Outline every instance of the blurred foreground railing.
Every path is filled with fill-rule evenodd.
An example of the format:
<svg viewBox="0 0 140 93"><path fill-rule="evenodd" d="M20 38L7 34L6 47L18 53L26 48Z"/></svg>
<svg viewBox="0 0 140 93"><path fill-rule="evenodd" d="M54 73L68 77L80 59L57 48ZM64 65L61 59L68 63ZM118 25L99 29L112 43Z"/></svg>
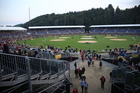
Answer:
<svg viewBox="0 0 140 93"><path fill-rule="evenodd" d="M19 88L19 87L24 85L25 84L29 85L28 86L26 89L26 91L33 91L37 89L38 88L34 88L34 85L38 85L43 84L45 85L47 89L42 88L46 91L48 88L49 85L51 89L52 88L51 85L53 85L55 83L60 82L66 79L69 79L70 77L70 64L66 61L53 59L35 58L31 57L23 56L8 54L1 53L0 56L0 92L4 93L7 92L12 92ZM42 91L41 89L40 91ZM7 87L9 88L6 88Z"/></svg>

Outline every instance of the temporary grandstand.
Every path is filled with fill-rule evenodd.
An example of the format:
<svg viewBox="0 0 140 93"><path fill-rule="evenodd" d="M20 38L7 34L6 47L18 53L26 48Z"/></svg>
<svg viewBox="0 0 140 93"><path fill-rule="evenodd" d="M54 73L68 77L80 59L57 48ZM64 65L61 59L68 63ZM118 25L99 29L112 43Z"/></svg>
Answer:
<svg viewBox="0 0 140 93"><path fill-rule="evenodd" d="M12 41L14 41L18 39L20 39L25 36L27 36L27 29L20 27L0 27L0 38L1 36L0 40L4 39ZM20 37L20 38L17 37L21 36Z"/></svg>
<svg viewBox="0 0 140 93"><path fill-rule="evenodd" d="M27 30L27 29L20 27L0 27L0 36L4 37L11 36L17 36L21 34L26 32Z"/></svg>
<svg viewBox="0 0 140 93"><path fill-rule="evenodd" d="M130 35L140 35L140 24L121 24L119 25L91 25L90 28L91 28L89 32L92 34L112 34L115 35L113 34L118 35L123 35L121 34Z"/></svg>

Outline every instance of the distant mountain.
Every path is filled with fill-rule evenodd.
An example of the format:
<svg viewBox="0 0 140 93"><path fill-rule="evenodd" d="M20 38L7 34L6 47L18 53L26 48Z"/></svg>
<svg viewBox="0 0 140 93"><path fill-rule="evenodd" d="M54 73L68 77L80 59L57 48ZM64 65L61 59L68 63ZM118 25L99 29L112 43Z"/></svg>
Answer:
<svg viewBox="0 0 140 93"><path fill-rule="evenodd" d="M26 28L30 26L52 26L69 25L84 25L88 27L88 26L93 25L101 25L118 24L139 24L140 22L140 5L129 9L121 10L118 6L115 10L111 4L109 4L105 9L101 8L93 8L89 10L78 12L71 12L63 14L55 14L55 13L43 15L37 17L29 21L24 24L19 24L15 26L21 26Z"/></svg>

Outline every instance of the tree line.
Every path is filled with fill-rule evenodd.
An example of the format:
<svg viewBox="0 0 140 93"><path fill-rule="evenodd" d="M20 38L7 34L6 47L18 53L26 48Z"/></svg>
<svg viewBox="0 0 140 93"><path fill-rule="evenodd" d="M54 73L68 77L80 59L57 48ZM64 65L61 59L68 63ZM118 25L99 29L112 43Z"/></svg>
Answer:
<svg viewBox="0 0 140 93"><path fill-rule="evenodd" d="M70 12L62 14L54 14L56 13L42 15L35 18L23 24L21 24L17 25L26 28L30 26L58 26L75 25L84 25L88 28L91 25L102 25L119 24L139 24L140 22L140 5L135 7L123 10L121 10L118 6L115 10L111 4L109 4L105 9L101 8L91 8L93 9L77 12Z"/></svg>

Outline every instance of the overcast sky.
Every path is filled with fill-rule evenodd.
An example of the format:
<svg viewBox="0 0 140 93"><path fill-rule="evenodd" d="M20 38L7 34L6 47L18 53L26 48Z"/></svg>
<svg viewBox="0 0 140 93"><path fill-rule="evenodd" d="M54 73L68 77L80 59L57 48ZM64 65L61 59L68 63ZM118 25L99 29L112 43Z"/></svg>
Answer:
<svg viewBox="0 0 140 93"><path fill-rule="evenodd" d="M55 14L59 14L66 13L70 11L79 11L88 10L92 8L101 8L99 7L105 8L110 4L112 4L115 9L118 5L120 9L132 8L132 7L140 5L140 0L0 0L0 25L14 25L27 22L28 20L29 22L29 6L30 8L30 18L32 19L36 17L41 15L55 13Z"/></svg>

